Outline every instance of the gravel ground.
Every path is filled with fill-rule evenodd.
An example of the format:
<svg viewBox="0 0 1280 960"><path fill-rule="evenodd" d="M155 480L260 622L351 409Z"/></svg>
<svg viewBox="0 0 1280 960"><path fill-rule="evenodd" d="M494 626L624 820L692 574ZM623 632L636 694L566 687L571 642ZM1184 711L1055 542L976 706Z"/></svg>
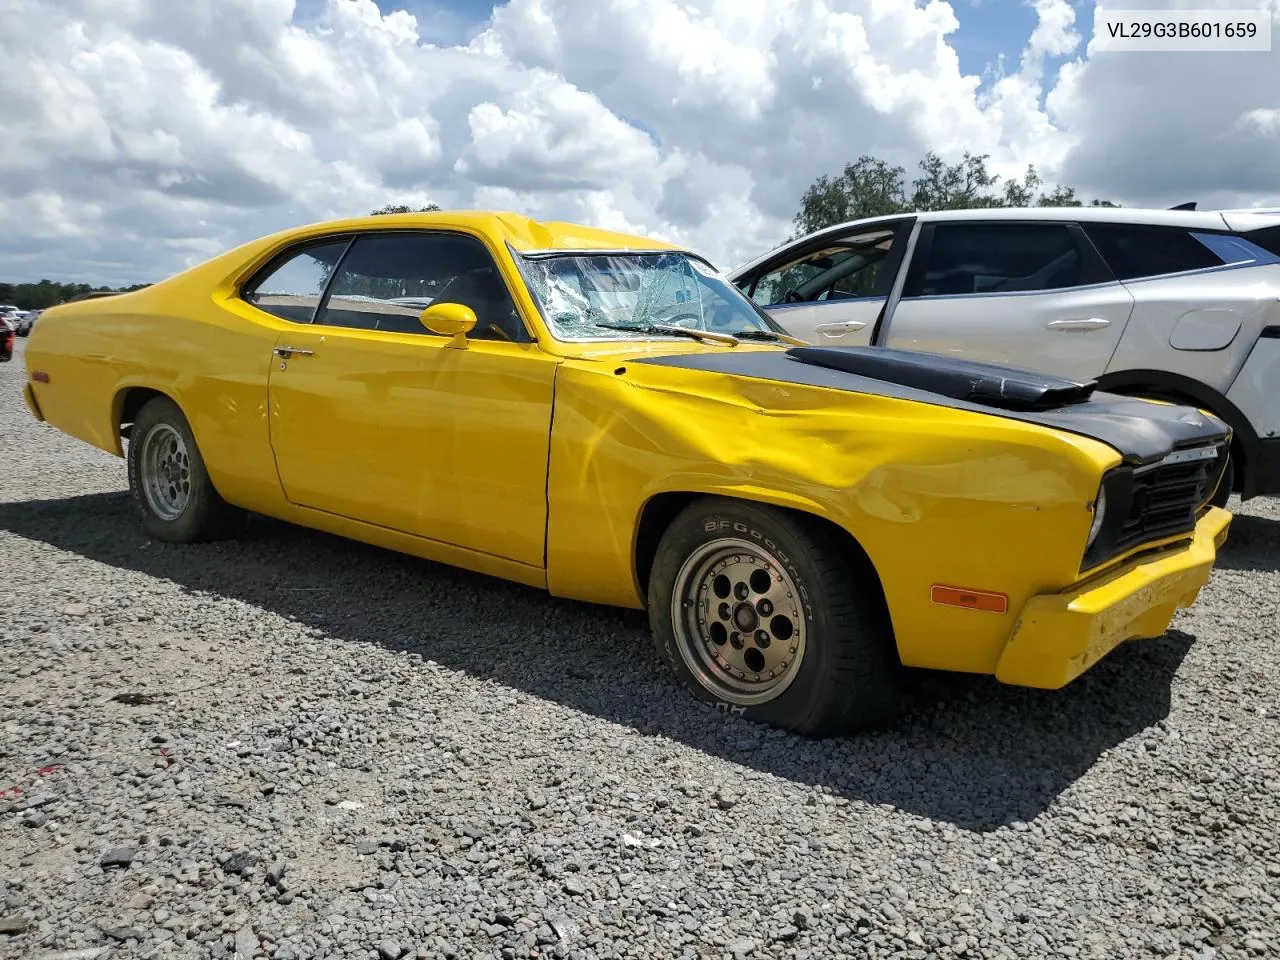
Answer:
<svg viewBox="0 0 1280 960"><path fill-rule="evenodd" d="M985 678L921 675L905 720L887 732L844 741L808 742L706 711L660 672L641 615L555 601L538 592L256 518L242 541L190 548L147 542L130 512L123 464L31 421L21 401L22 356L0 367L0 828L0 956L17 958L214 957L224 958L605 957L1280 957L1280 658L1277 650L1280 514L1274 501L1250 502L1203 598L1164 639L1124 647L1070 689L1049 693L1004 688Z"/></svg>

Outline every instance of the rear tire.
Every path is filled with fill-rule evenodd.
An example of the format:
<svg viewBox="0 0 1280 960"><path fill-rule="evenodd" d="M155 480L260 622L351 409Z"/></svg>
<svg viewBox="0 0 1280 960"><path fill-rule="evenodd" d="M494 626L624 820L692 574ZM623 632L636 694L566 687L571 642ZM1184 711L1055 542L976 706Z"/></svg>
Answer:
<svg viewBox="0 0 1280 960"><path fill-rule="evenodd" d="M137 414L130 436L127 457L130 492L141 515L143 527L150 536L163 541L175 543L195 543L225 538L239 532L246 514L224 501L214 488L187 420L178 406L167 397L156 397L147 402Z"/></svg>
<svg viewBox="0 0 1280 960"><path fill-rule="evenodd" d="M902 672L889 617L876 573L862 555L816 521L764 506L709 496L690 505L673 520L660 541L649 582L648 607L655 645L660 658L697 696L724 711L808 736L822 737L876 725L899 712Z"/></svg>

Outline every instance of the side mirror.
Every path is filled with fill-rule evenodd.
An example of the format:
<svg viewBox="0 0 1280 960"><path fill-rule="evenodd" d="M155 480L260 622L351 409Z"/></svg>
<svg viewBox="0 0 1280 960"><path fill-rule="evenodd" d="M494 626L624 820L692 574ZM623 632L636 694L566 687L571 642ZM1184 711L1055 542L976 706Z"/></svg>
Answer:
<svg viewBox="0 0 1280 960"><path fill-rule="evenodd" d="M477 325L477 316L470 307L457 303L448 302L430 304L420 315L420 322L430 331L440 335L453 336L452 347L466 348L466 335Z"/></svg>

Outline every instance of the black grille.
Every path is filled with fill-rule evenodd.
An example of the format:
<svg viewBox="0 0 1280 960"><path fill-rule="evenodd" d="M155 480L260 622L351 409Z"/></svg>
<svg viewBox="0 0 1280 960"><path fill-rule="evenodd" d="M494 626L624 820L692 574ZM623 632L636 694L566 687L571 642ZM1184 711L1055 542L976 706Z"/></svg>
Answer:
<svg viewBox="0 0 1280 960"><path fill-rule="evenodd" d="M1209 498L1222 466L1223 456L1219 454L1213 458L1160 464L1134 472L1132 496L1126 518L1118 539L1117 550L1122 551L1138 544L1193 531L1199 507Z"/></svg>
<svg viewBox="0 0 1280 960"><path fill-rule="evenodd" d="M1084 560L1086 568L1146 543L1193 532L1201 509L1212 494L1225 467L1227 449L1225 445L1178 450L1158 464L1133 470L1123 469L1115 471L1104 480L1107 502L1103 529Z"/></svg>

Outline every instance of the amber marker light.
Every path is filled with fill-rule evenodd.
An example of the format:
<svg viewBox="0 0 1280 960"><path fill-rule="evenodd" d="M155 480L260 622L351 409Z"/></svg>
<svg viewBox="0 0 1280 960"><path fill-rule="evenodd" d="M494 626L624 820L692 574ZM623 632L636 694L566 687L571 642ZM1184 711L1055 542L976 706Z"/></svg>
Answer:
<svg viewBox="0 0 1280 960"><path fill-rule="evenodd" d="M972 590L938 584L931 586L931 598L935 603L986 612L1005 613L1008 609L1008 596L1004 594Z"/></svg>

